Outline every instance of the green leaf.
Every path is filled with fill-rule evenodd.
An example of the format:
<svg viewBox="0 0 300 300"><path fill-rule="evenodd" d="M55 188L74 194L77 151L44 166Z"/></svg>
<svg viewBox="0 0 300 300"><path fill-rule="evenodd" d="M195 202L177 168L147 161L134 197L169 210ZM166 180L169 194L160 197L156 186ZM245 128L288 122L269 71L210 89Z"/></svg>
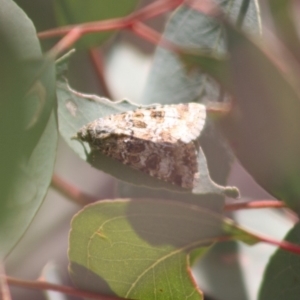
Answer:
<svg viewBox="0 0 300 300"><path fill-rule="evenodd" d="M299 157L300 153L300 118L300 95L285 73L281 72L268 56L261 49L258 45L243 34L228 24L227 27L228 45L230 53L230 64L233 87L234 105L230 113L220 123L238 158L246 169L260 185L277 198L283 200L293 209L300 213L300 185L299 181L300 173Z"/></svg>
<svg viewBox="0 0 300 300"><path fill-rule="evenodd" d="M298 137L300 133L300 96L291 79L287 74L281 71L273 61L257 43L235 28L227 22L224 22L227 33L230 57L221 59L203 54L200 50L197 54L188 50L183 56L189 65L198 65L210 75L217 79L223 88L230 92L233 97L233 105L230 113L217 120L222 130L228 139L237 157L246 169L260 185L277 198L283 200L292 208L299 213L300 209L300 204L299 200L300 192L299 184L300 172L299 158L300 152L300 143Z"/></svg>
<svg viewBox="0 0 300 300"><path fill-rule="evenodd" d="M24 122L25 126L25 132L23 138L23 143L24 145L22 150L25 155L30 156L33 150L38 142L46 127L51 114L56 106L55 74L54 62L50 59L41 58L24 62L27 75L27 79L26 86L28 90L24 98L25 109L24 114L25 118Z"/></svg>
<svg viewBox="0 0 300 300"><path fill-rule="evenodd" d="M55 103L54 74L53 62L43 60L35 29L32 23L24 13L13 1L1 0L0 21L0 37L1 41L0 54L0 101L1 105L0 116L0 136L1 144L0 167L0 240L1 244L0 253L0 259L4 258L24 233L40 205L47 191L53 170L56 149L57 135L56 121L53 109Z"/></svg>
<svg viewBox="0 0 300 300"><path fill-rule="evenodd" d="M210 78L200 70L188 74L177 55L159 46L156 51L149 77L144 94L141 100L143 104L158 103L167 104L197 101L206 103L208 101L218 101L220 98L220 93L219 86ZM196 49L204 53L209 53L217 57L227 55L226 46L226 41L223 26L217 21L210 17L190 8L189 6L183 5L177 9L168 22L163 37L180 46L190 50ZM250 1L244 20L242 29L257 35L260 31L260 22L257 5L256 1ZM221 7L228 18L235 24L240 14L240 11L245 1L241 0L232 2L231 0L218 0L217 2Z"/></svg>
<svg viewBox="0 0 300 300"><path fill-rule="evenodd" d="M75 24L79 25L83 23L110 19L115 18L119 18L127 15L133 11L139 0L124 0L120 1L116 0L89 0L88 2L83 0L55 0L55 12L58 24L61 26ZM79 43L80 47L87 48L94 46L99 45L109 38L115 31L105 31L105 32L89 34L82 38Z"/></svg>
<svg viewBox="0 0 300 300"><path fill-rule="evenodd" d="M21 59L27 59L41 57L41 51L40 47L39 42L36 35L36 30L32 22L20 7L16 5L15 1L9 0L0 0L1 7L0 16L1 16L0 21L1 32L5 32L7 37L9 37L10 46L15 54Z"/></svg>
<svg viewBox="0 0 300 300"><path fill-rule="evenodd" d="M81 143L77 140L72 139L80 128L90 122L102 117L138 108L138 106L126 100L118 102L111 102L110 100L90 95L86 95L73 91L65 84L59 83L58 87L59 109L59 125L61 134L73 150L78 153L80 157L88 161L93 166L105 172L110 174L119 179L137 185L142 185L154 188L164 188L175 191L187 192L186 190L166 182L162 181L136 170L102 154L94 152L90 154L89 146ZM238 193L237 189L230 187L223 187L216 184L210 179L205 157L200 148L198 160L200 173L199 182L192 192L196 194L212 193L221 194L229 194L233 192L233 196L237 197Z"/></svg>
<svg viewBox="0 0 300 300"><path fill-rule="evenodd" d="M200 66L202 72L213 77L221 86L224 89L228 91L233 91L233 86L230 69L229 57L225 55L214 55L210 53L203 52L200 50L196 50L184 49L179 54L179 56L188 71L192 71L196 69L196 66Z"/></svg>
<svg viewBox="0 0 300 300"><path fill-rule="evenodd" d="M54 166L56 154L57 138L57 125L55 113L53 112L43 133L28 161L24 161L18 166L11 191L8 196L9 204L5 209L5 218L0 231L0 238L1 244L0 253L0 257L5 256L22 236L32 220L41 204L48 190L50 184Z"/></svg>
<svg viewBox="0 0 300 300"><path fill-rule="evenodd" d="M258 299L261 300L279 300L283 299L288 300L296 300L300 298L299 266L300 262L300 256L280 249L278 249L271 258L267 267L264 274L264 278L261 286ZM284 240L292 243L300 245L300 223L297 223L288 233Z"/></svg>
<svg viewBox="0 0 300 300"><path fill-rule="evenodd" d="M248 300L247 292L244 281L244 276L239 261L239 245L234 241L227 242L214 244L206 255L200 260L197 263L193 268L193 272L199 284L212 299L228 300L226 299L235 300Z"/></svg>
<svg viewBox="0 0 300 300"><path fill-rule="evenodd" d="M223 236L222 224L226 223L221 217L209 211L196 206L173 201L148 199L120 199L103 201L87 206L73 218L70 235L69 246L70 273L73 281L80 288L96 292L112 294L131 299L202 299L202 295L191 276L189 261L189 253L195 249L202 249L201 255L205 254L205 249L218 237Z"/></svg>
<svg viewBox="0 0 300 300"><path fill-rule="evenodd" d="M249 245L253 245L259 242L260 241L257 237L257 236L246 230L233 222L232 220L228 219L227 219L223 226L223 230L229 235L233 237L235 239L243 242Z"/></svg>
<svg viewBox="0 0 300 300"><path fill-rule="evenodd" d="M75 49L72 49L66 53L62 56L56 60L55 64L56 68L56 74L57 80L62 80L68 71L68 66L71 58L71 56L72 58L76 51Z"/></svg>
<svg viewBox="0 0 300 300"><path fill-rule="evenodd" d="M293 1L283 0L276 0L274 1L267 1L270 7L270 11L274 20L274 24L278 32L279 36L282 40L284 44L291 52L294 56L298 63L300 62L300 57L299 53L300 45L299 36L297 30L297 24L296 26L293 13L294 5Z"/></svg>

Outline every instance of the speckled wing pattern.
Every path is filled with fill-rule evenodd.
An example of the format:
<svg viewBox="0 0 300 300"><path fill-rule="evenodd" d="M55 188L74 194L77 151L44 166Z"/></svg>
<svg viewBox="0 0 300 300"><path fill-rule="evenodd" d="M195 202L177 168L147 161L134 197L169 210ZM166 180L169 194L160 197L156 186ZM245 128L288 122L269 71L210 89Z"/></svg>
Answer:
<svg viewBox="0 0 300 300"><path fill-rule="evenodd" d="M195 180L198 176L198 148L195 142L199 136L205 124L206 114L206 109L204 105L196 103L185 103L187 104L165 105L156 105L152 107L144 108L140 108L135 110L113 115L98 119L86 125L79 130L77 134L78 138L89 143L92 151L99 151L108 156L145 173L164 181L189 189L193 189Z"/></svg>

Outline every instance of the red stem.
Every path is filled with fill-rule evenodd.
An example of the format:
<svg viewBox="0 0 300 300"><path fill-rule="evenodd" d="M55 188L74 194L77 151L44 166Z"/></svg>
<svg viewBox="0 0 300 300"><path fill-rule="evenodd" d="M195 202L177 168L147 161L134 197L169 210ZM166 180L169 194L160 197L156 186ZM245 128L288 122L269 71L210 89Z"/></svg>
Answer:
<svg viewBox="0 0 300 300"><path fill-rule="evenodd" d="M89 204L98 200L100 200L85 193L81 191L75 186L66 182L62 178L55 174L54 174L52 178L52 182L51 183L52 187L58 191L60 193L65 196L69 199L71 199L76 203L82 206Z"/></svg>
<svg viewBox="0 0 300 300"><path fill-rule="evenodd" d="M184 0L159 0L123 18L118 18L101 21L93 22L86 23L78 25L71 25L46 31L38 34L39 38L47 38L65 35L49 52L48 55L51 58L55 58L57 55L73 45L81 36L87 33L98 32L112 30L129 28L130 29L134 27L136 23L156 16L176 7L181 4ZM153 42L155 40L157 44L160 39L157 36L161 36L152 30L151 35L147 37L147 34L144 33L142 36ZM156 35L155 39L152 38L154 34Z"/></svg>
<svg viewBox="0 0 300 300"><path fill-rule="evenodd" d="M260 241L273 245L277 246L282 249L296 254L300 255L300 246L286 241L277 241L272 239L272 238L257 236L260 240Z"/></svg>
<svg viewBox="0 0 300 300"><path fill-rule="evenodd" d="M91 196L81 191L75 186L67 182L57 175L55 173L52 178L52 187L65 196L73 200L80 205L86 205L101 199ZM260 201L244 202L226 204L224 209L227 211L232 211L242 209L251 209L274 208L282 208L286 207L285 203L281 201L275 200L258 200Z"/></svg>
<svg viewBox="0 0 300 300"><path fill-rule="evenodd" d="M80 28L78 27L76 27L71 30L48 52L48 57L54 59L58 56L58 54L62 52L66 49L72 45L82 36L82 32Z"/></svg>
<svg viewBox="0 0 300 300"><path fill-rule="evenodd" d="M12 299L11 296L7 281L7 279L5 275L5 271L4 266L2 262L0 262L0 299L3 300L10 300Z"/></svg>
<svg viewBox="0 0 300 300"><path fill-rule="evenodd" d="M102 51L99 49L98 49L93 48L89 50L90 57L93 62L96 72L100 82L101 87L103 90L103 95L109 99L113 99L112 94L109 89L104 70L104 63Z"/></svg>
<svg viewBox="0 0 300 300"><path fill-rule="evenodd" d="M107 20L91 22L86 23L78 25L70 25L57 28L38 33L39 38L50 38L68 34L72 29L77 28L82 34L96 32L106 31L110 30L123 29L130 26L134 23L149 19L157 16L170 10L175 8L181 4L184 0L158 0L139 10L134 12L126 17L120 18L116 18Z"/></svg>
<svg viewBox="0 0 300 300"><path fill-rule="evenodd" d="M280 249L284 250L300 255L300 247L299 245L284 241L278 241L268 237L261 236L257 234L253 233L250 233L254 238L262 242L279 247ZM231 236L222 236L215 239L219 242L224 242L232 240L234 238Z"/></svg>
<svg viewBox="0 0 300 300"><path fill-rule="evenodd" d="M281 208L286 207L286 204L284 202L276 200L260 200L258 201L246 202L242 202L226 204L224 209L227 211L230 211L242 209L251 209L270 208Z"/></svg>
<svg viewBox="0 0 300 300"><path fill-rule="evenodd" d="M6 279L9 284L12 285L20 287L33 289L38 290L50 290L60 292L66 294L84 298L87 298L101 300L119 300L124 298L114 297L116 296L99 295L98 293L94 293L77 289L71 287L53 284L45 282L39 281L30 281L18 279L11 277L6 276Z"/></svg>

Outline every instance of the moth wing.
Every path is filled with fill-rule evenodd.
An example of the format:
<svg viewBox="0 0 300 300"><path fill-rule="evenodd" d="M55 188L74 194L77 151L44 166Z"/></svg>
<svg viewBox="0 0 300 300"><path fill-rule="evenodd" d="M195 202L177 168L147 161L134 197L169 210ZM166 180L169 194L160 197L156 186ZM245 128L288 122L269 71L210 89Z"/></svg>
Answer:
<svg viewBox="0 0 300 300"><path fill-rule="evenodd" d="M97 149L101 151L104 154L122 163L156 178L184 188L192 189L194 186L194 181L195 175L198 171L198 166L197 159L198 155L195 146L193 142L187 143L179 141L176 143L171 145L156 143L149 140L143 141L139 139L129 139L125 136L116 139L106 139L103 145L99 145Z"/></svg>
<svg viewBox="0 0 300 300"><path fill-rule="evenodd" d="M169 142L173 143L179 140L187 143L198 138L205 125L206 115L206 109L204 105L195 103L189 103L185 104L157 106L146 109L139 109L126 114L126 123L119 123L118 127L119 129L131 127L135 137L143 139L150 139L155 142Z"/></svg>
<svg viewBox="0 0 300 300"><path fill-rule="evenodd" d="M145 140L149 140L153 142L158 142L175 143L179 140L185 143L188 143L196 139L200 136L201 132L204 127L206 118L206 109L204 105L196 103L185 103L187 104L167 105L162 105L140 109L110 116L93 121L87 125L88 130L93 131L93 135L98 138L104 137L110 134L132 136L138 139Z"/></svg>
<svg viewBox="0 0 300 300"><path fill-rule="evenodd" d="M197 139L200 135L205 125L206 117L206 109L204 105L196 103L188 103L186 104L180 104L174 107L176 110L174 115L176 119L174 123L175 124L171 124L169 129L172 135L175 139L183 141L184 143L188 143L192 141ZM168 116L168 114L166 120L170 120L170 124L171 123L173 118L172 115Z"/></svg>

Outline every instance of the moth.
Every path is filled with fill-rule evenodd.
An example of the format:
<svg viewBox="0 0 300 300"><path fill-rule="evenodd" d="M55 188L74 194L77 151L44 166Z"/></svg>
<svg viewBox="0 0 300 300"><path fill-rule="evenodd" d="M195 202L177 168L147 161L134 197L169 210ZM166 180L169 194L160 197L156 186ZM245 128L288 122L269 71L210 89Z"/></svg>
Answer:
<svg viewBox="0 0 300 300"><path fill-rule="evenodd" d="M199 176L198 163L197 159L199 146L197 140L201 133L204 127L206 118L206 106L196 103L183 103L185 104L163 105L157 105L145 108L139 108L133 111L129 111L100 118L93 121L82 127L77 133L77 138L84 142L88 142L92 151L98 151L122 163L142 172L159 179L187 189L192 189L195 184L195 179Z"/></svg>

